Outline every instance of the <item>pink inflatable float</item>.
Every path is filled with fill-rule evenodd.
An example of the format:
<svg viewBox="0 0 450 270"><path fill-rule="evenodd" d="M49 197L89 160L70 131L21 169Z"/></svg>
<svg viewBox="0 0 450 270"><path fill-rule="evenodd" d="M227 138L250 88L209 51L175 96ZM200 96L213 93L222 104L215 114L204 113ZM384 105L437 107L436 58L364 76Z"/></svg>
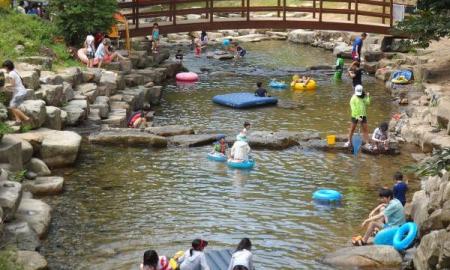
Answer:
<svg viewBox="0 0 450 270"><path fill-rule="evenodd" d="M86 64L88 63L88 59L86 51L86 48L82 48L78 50L77 55L81 62L85 63ZM93 63L94 66L98 64L99 60L100 59L94 58Z"/></svg>
<svg viewBox="0 0 450 270"><path fill-rule="evenodd" d="M193 82L198 81L198 77L199 78L197 74L193 72L182 72L177 74L176 75L176 79L177 81L186 82Z"/></svg>

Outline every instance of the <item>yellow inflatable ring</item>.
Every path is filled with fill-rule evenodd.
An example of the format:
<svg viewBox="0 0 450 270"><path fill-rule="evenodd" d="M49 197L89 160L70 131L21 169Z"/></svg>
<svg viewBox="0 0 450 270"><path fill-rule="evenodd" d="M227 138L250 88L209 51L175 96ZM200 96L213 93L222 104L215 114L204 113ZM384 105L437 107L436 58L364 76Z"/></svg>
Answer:
<svg viewBox="0 0 450 270"><path fill-rule="evenodd" d="M292 89L297 90L315 90L317 87L317 85L315 81L314 80L310 80L307 85L304 85L304 83L299 83L295 81L292 81L291 84Z"/></svg>
<svg viewBox="0 0 450 270"><path fill-rule="evenodd" d="M392 83L401 84L406 84L410 82L403 76L398 76L400 77L391 80Z"/></svg>

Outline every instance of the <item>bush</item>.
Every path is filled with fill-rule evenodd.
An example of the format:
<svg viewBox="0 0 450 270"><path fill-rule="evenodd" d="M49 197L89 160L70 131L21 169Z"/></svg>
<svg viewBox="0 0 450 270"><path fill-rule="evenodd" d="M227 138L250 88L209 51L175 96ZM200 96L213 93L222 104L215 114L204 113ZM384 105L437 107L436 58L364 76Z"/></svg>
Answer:
<svg viewBox="0 0 450 270"><path fill-rule="evenodd" d="M54 20L59 30L68 42L72 45L80 45L84 40L88 33L101 32L107 32L115 22L113 16L116 11L117 13L117 0L51 0L51 10L54 16Z"/></svg>
<svg viewBox="0 0 450 270"><path fill-rule="evenodd" d="M406 172L412 172L419 176L433 176L437 175L442 176L440 171L444 169L450 172L450 148L443 148L445 149L437 150L433 151L433 155L417 165L408 166L405 169Z"/></svg>

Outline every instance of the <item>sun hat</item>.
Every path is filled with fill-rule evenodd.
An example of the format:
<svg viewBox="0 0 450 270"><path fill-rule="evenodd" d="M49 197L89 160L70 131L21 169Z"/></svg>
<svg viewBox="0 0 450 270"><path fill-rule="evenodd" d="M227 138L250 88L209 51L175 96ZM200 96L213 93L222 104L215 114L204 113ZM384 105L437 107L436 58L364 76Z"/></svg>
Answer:
<svg viewBox="0 0 450 270"><path fill-rule="evenodd" d="M355 95L358 96L362 96L363 92L363 86L361 85L356 85L355 88Z"/></svg>

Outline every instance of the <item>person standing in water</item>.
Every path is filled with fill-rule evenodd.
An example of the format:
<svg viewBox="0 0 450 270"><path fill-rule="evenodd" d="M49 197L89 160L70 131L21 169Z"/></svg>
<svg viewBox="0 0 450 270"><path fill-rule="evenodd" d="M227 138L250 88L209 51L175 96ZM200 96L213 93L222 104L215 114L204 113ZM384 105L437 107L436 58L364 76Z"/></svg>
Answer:
<svg viewBox="0 0 450 270"><path fill-rule="evenodd" d="M352 81L353 89L358 85L362 85L362 71L363 71L360 67L360 62L354 60L348 70L348 74L351 79L352 77Z"/></svg>
<svg viewBox="0 0 450 270"><path fill-rule="evenodd" d="M352 57L353 61L356 61L361 62L361 52L363 44L363 42L367 37L367 33L362 33L360 37L356 37L353 43L352 48Z"/></svg>
<svg viewBox="0 0 450 270"><path fill-rule="evenodd" d="M344 69L344 60L341 53L339 53L338 52L336 61L335 70L334 79L339 81L342 80L342 76Z"/></svg>
<svg viewBox="0 0 450 270"><path fill-rule="evenodd" d="M159 33L159 27L158 23L154 23L153 25L152 36L152 50L154 53L158 52L159 46L159 38L160 40Z"/></svg>
<svg viewBox="0 0 450 270"><path fill-rule="evenodd" d="M352 140L353 135L358 124L360 122L363 132L363 138L366 144L369 142L368 130L367 117L367 106L370 105L371 98L370 97L370 93L364 93L362 85L357 85L355 88L355 93L352 97L350 101L351 113L351 123L350 130L348 136L348 140L345 144L345 148L351 146Z"/></svg>

